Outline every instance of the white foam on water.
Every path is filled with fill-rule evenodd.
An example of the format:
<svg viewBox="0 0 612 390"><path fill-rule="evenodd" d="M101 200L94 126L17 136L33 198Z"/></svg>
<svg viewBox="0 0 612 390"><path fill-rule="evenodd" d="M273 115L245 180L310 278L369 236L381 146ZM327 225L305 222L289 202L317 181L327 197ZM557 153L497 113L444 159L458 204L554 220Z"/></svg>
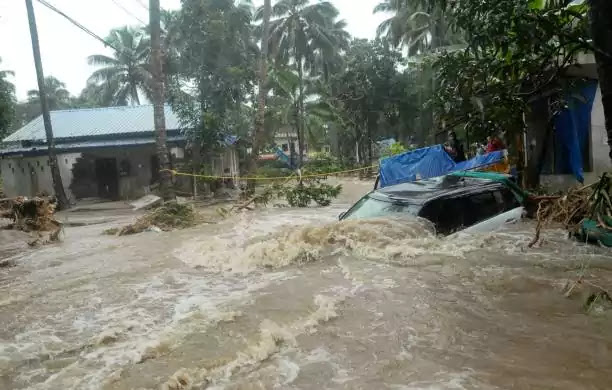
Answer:
<svg viewBox="0 0 612 390"><path fill-rule="evenodd" d="M296 339L301 334L314 332L317 326L339 316L337 306L346 299L348 292L344 291L340 296L333 296L315 295L314 300L317 309L306 317L297 320L287 325L280 325L273 321L266 319L261 323L258 342L249 346L246 350L238 353L236 359L225 365L213 370L200 372L199 381L210 381L216 386L212 389L221 388L230 382L232 377L244 370L249 371L251 367L257 366L283 350L295 348L297 344ZM290 378L292 382L299 372L299 366L281 359L281 366L278 370L285 382Z"/></svg>

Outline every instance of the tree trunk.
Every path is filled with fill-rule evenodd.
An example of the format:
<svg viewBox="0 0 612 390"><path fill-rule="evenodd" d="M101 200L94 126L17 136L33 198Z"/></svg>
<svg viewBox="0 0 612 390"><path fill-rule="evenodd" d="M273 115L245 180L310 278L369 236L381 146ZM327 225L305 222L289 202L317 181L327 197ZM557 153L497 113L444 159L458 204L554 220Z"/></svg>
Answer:
<svg viewBox="0 0 612 390"><path fill-rule="evenodd" d="M297 132L298 142L298 167L301 168L303 164L304 150L304 82L303 65L303 61L302 57L296 55L297 57L296 63L298 72L299 87L298 104Z"/></svg>
<svg viewBox="0 0 612 390"><path fill-rule="evenodd" d="M193 183L192 181L193 189L193 195L195 199L198 195L198 179L195 175L200 174L201 166L201 146L199 137L196 135L192 141L192 165Z"/></svg>
<svg viewBox="0 0 612 390"><path fill-rule="evenodd" d="M65 193L55 151L54 138L48 103L46 95L44 77L40 52L38 34L32 0L26 0L26 5L31 36L32 46L39 89L39 98L41 105L44 126L48 148L49 163L51 172L54 192L58 202L58 209L69 209L70 205Z"/></svg>
<svg viewBox="0 0 612 390"><path fill-rule="evenodd" d="M372 125L370 120L368 120L367 123L367 143L368 161L368 165L372 165L373 156L372 143Z"/></svg>
<svg viewBox="0 0 612 390"><path fill-rule="evenodd" d="M271 0L264 0L264 9L263 14L261 52L259 67L259 87L257 104L258 108L255 119L255 125L252 143L252 150L249 170L252 175L255 174L257 166L257 159L259 155L263 140L263 136L265 131L265 121L266 101L268 90L267 84L268 78L268 61L269 39L269 28L271 13ZM254 188L255 182L253 181L249 183L249 187Z"/></svg>
<svg viewBox="0 0 612 390"><path fill-rule="evenodd" d="M166 142L166 126L164 108L164 78L162 72L162 55L160 43L161 39L160 16L160 0L150 0L150 17L151 51L151 66L153 82L153 97L154 119L157 153L161 170L160 177L160 192L162 197L167 200L172 199L175 197L172 187L172 177L171 175Z"/></svg>
<svg viewBox="0 0 612 390"><path fill-rule="evenodd" d="M604 110L605 120L605 124L610 151L609 155L612 160L612 1L608 0L590 0L590 12L591 32L594 46L598 49L595 54L598 70L599 80L602 97L602 103Z"/></svg>
<svg viewBox="0 0 612 390"><path fill-rule="evenodd" d="M529 145L525 145L529 152L523 177L523 186L530 189L536 189L540 184L540 174L546 154L546 146L553 124L550 116L548 99L542 99L533 103L531 109L526 118L528 133L528 141ZM535 141L535 145L531 146L531 141Z"/></svg>

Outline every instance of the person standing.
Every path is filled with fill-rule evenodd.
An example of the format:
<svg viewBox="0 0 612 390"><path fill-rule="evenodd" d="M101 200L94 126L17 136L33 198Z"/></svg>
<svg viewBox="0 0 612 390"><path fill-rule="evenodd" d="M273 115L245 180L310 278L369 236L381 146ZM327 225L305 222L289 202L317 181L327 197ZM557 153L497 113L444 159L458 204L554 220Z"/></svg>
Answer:
<svg viewBox="0 0 612 390"><path fill-rule="evenodd" d="M453 130L448 133L448 140L445 146L447 152L456 163L462 162L466 160L465 152L462 143L458 139L456 134Z"/></svg>

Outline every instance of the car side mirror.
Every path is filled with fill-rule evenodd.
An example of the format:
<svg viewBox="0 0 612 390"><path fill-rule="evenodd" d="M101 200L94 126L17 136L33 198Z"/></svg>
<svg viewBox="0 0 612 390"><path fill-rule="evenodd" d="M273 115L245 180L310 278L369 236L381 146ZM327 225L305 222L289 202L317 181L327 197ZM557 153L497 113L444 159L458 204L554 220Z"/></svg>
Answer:
<svg viewBox="0 0 612 390"><path fill-rule="evenodd" d="M342 212L338 215L338 219L341 220L344 216L346 213L347 212Z"/></svg>

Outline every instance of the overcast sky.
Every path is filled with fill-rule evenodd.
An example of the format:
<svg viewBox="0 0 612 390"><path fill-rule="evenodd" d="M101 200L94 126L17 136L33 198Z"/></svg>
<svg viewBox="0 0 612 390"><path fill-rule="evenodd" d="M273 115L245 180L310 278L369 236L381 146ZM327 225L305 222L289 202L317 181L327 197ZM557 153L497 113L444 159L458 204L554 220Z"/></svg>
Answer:
<svg viewBox="0 0 612 390"><path fill-rule="evenodd" d="M34 4L39 33L44 72L46 76L51 75L66 83L68 90L74 95L78 95L85 85L88 77L95 68L87 64L86 57L92 54L111 54L110 49L105 48L101 43L75 27L65 19L34 0ZM14 70L15 76L13 80L16 85L18 99L24 99L28 90L37 89L26 9L24 0L0 0L0 55L2 62L0 70ZM148 21L147 0L46 0L50 3L98 35L106 37L111 28L128 24L133 26L141 23L137 20ZM341 17L348 22L348 31L354 36L362 38L374 38L377 25L385 16L373 15L372 10L379 0L331 0L340 10ZM162 7L168 9L180 8L180 0L161 0ZM255 5L263 0L254 0Z"/></svg>

